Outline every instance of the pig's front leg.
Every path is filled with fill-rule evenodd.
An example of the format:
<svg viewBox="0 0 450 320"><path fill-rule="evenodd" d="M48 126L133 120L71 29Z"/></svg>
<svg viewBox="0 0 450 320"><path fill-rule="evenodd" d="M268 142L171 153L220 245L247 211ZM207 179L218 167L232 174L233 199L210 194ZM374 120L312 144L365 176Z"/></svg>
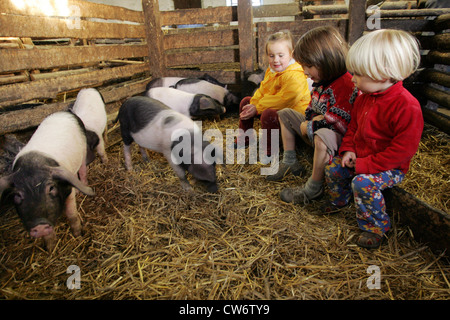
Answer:
<svg viewBox="0 0 450 320"><path fill-rule="evenodd" d="M80 180L83 184L88 185L87 176L87 170L86 159L84 159L80 168L78 172Z"/></svg>
<svg viewBox="0 0 450 320"><path fill-rule="evenodd" d="M175 173L179 178L181 183L182 188L187 191L191 191L192 189L192 187L188 181L186 177L186 173L184 169L172 162L170 153L168 156L166 154L166 158L167 158L170 165L171 166Z"/></svg>
<svg viewBox="0 0 450 320"><path fill-rule="evenodd" d="M140 152L144 161L145 162L149 162L149 156L148 158L147 150L145 148L141 147L140 148Z"/></svg>
<svg viewBox="0 0 450 320"><path fill-rule="evenodd" d="M66 200L65 205L65 210L64 212L68 220L69 224L70 227L74 236L77 237L81 235L81 222L78 213L76 205L76 196L75 198L76 193L74 188L72 188L72 192L71 193Z"/></svg>
<svg viewBox="0 0 450 320"><path fill-rule="evenodd" d="M128 171L131 171L133 167L132 165L131 152L131 145L126 145L124 144L123 150L124 154L125 166Z"/></svg>

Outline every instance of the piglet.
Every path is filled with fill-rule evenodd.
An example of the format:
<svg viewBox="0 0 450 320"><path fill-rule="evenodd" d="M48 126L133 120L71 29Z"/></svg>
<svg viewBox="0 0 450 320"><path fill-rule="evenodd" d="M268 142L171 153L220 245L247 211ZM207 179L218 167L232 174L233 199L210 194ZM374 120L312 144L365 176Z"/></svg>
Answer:
<svg viewBox="0 0 450 320"><path fill-rule="evenodd" d="M95 159L95 150L98 153L103 163L106 163L108 159L105 150L105 143L107 143L107 134L106 130L107 120L107 114L105 108L105 104L101 95L95 88L87 88L79 91L75 102L71 108L72 112L76 114L83 122L85 126L87 135L87 165Z"/></svg>
<svg viewBox="0 0 450 320"><path fill-rule="evenodd" d="M160 101L145 96L136 96L126 100L120 109L117 118L120 123L121 133L124 144L125 165L128 170L132 170L131 152L130 148L133 141L139 145L144 160L149 160L145 149L149 149L163 154L179 178L183 189L190 191L191 187L186 177L186 170L196 179L205 183L209 192L217 192L215 164L215 149L207 142L202 140L202 132L198 125L188 117L171 109ZM206 153L211 150L209 155Z"/></svg>
<svg viewBox="0 0 450 320"><path fill-rule="evenodd" d="M174 87L177 82L186 78L181 77L158 77L160 78L155 78L150 81L147 85L146 87L146 91L147 91L152 88L159 87Z"/></svg>
<svg viewBox="0 0 450 320"><path fill-rule="evenodd" d="M202 94L195 94L172 88L160 87L150 88L146 93L146 96L160 101L172 109L189 117L201 117L224 114L227 109L217 101L206 95Z"/></svg>
<svg viewBox="0 0 450 320"><path fill-rule="evenodd" d="M81 236L81 224L76 205L75 188L87 195L94 196L93 190L81 182L77 177L77 172L86 181L86 137L84 125L80 119L70 111L56 112L44 119L28 142L16 156L13 163L11 174L0 179L0 196L3 201L12 201L25 228L33 238L43 238L46 246L49 251L53 250L56 240L54 228L59 217L64 213L67 218L74 236Z"/></svg>
<svg viewBox="0 0 450 320"><path fill-rule="evenodd" d="M216 100L221 104L224 105L227 111L232 111L238 108L240 102L238 97L231 92L226 88L222 86L212 83L206 80L199 79L193 78L188 78L178 81L174 86L174 88L184 91L197 94L203 94L207 95Z"/></svg>

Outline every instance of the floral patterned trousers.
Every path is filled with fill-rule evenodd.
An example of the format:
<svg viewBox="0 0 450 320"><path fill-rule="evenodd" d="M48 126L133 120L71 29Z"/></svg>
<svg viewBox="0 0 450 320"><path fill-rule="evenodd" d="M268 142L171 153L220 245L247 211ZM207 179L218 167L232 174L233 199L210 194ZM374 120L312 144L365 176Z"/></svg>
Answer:
<svg viewBox="0 0 450 320"><path fill-rule="evenodd" d="M381 191L386 188L390 188L402 181L404 177L404 173L399 170L390 170L374 174L355 174L353 168L342 167L340 157L335 157L325 169L325 179L330 191L330 199L333 205L340 207L347 205L353 194L357 211L356 216L359 228L365 231L382 235L390 229L391 223L387 213L384 198Z"/></svg>

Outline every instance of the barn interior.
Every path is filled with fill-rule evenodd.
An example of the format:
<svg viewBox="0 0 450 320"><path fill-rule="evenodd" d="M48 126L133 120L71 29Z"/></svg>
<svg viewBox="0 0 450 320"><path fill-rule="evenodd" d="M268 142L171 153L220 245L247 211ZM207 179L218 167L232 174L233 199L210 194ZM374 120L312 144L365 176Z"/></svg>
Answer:
<svg viewBox="0 0 450 320"><path fill-rule="evenodd" d="M74 238L63 216L56 229L58 243L51 252L46 251L41 239L32 239L24 229L14 209L6 206L0 210L0 299L76 299L259 300L447 300L450 296L448 244L450 237L450 177L449 110L450 8L427 7L426 1L294 0L275 1L227 0L177 1L173 0L84 1L80 0L46 1L7 0L0 3L0 129L2 175L8 174L15 155L46 116L68 108L82 88L96 88L104 99L108 115L108 164L103 164L98 158L88 167L88 182L97 194L93 197L77 194L77 204L83 226L83 236ZM198 78L206 74L227 85L229 90L243 97L246 73L267 68L264 53L265 40L274 31L289 29L297 41L307 30L323 25L335 26L350 44L375 28L395 28L411 32L420 41L422 58L420 69L405 81L405 86L421 103L425 124L421 142L404 182L386 193L386 201L394 226L378 250L366 250L354 244L359 233L353 205L336 215L318 216L320 201L303 206L284 203L278 198L281 189L304 184L309 175L287 178L280 182L267 182L260 172L265 165L258 163L225 163L217 166L218 193L210 193L192 179L194 191L185 193L163 155L149 151L150 163L143 162L137 148L133 149L134 171L125 170L119 125L113 121L126 98L144 94L147 83L158 77ZM224 135L227 129L238 129L238 110L228 110L225 115L202 119L202 130L219 129ZM376 290L368 284L370 266L377 266L382 278ZM68 286L72 265L79 268L81 281L75 289ZM312 167L312 150L305 150L297 156L309 172Z"/></svg>

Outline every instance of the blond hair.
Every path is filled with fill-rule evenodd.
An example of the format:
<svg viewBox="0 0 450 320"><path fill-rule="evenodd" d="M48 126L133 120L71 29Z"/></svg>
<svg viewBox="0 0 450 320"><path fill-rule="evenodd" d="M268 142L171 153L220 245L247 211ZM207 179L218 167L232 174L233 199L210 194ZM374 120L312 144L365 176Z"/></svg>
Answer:
<svg viewBox="0 0 450 320"><path fill-rule="evenodd" d="M293 38L291 32L288 30L282 30L280 31L270 35L267 40L265 48L266 55L268 55L268 46L272 43L278 41L286 41L288 45L289 49L289 50L292 54L293 48Z"/></svg>
<svg viewBox="0 0 450 320"><path fill-rule="evenodd" d="M294 50L294 59L302 65L308 67L314 66L318 69L320 79L326 81L335 79L343 74L347 71L345 61L348 50L348 45L338 30L331 26L324 26L320 27L317 27L305 33L298 41Z"/></svg>
<svg viewBox="0 0 450 320"><path fill-rule="evenodd" d="M369 33L358 39L351 47L347 56L346 63L349 72L363 76L367 76L373 80L390 80L394 82L401 81L409 76L419 67L420 61L420 53L417 39L406 31L389 29L381 29Z"/></svg>

